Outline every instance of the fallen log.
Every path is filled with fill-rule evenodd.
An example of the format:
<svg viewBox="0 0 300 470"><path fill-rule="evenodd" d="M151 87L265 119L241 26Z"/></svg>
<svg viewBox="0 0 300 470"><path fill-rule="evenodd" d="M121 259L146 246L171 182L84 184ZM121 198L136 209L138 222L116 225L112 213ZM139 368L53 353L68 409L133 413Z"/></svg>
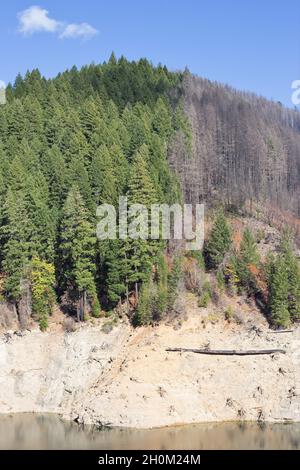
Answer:
<svg viewBox="0 0 300 470"><path fill-rule="evenodd" d="M292 333L296 330L294 329L290 329L288 330L272 330L268 332L272 334L288 333Z"/></svg>
<svg viewBox="0 0 300 470"><path fill-rule="evenodd" d="M286 354L286 351L281 349L254 350L223 350L201 349L196 349L174 348L169 348L165 350L168 352L187 352L199 354L211 355L232 356L237 355L235 356L260 355L268 355L277 353Z"/></svg>

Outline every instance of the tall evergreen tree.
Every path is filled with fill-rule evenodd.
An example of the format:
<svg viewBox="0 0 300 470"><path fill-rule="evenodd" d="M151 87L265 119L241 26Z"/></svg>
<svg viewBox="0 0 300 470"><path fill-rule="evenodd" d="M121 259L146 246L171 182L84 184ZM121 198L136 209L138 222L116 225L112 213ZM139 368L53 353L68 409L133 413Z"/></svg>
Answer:
<svg viewBox="0 0 300 470"><path fill-rule="evenodd" d="M96 243L95 228L91 222L89 213L84 204L83 199L77 187L73 186L69 193L64 206L60 231L60 242L59 247L60 257L59 268L62 285L66 289L75 287L78 301L78 319L83 320L87 311L87 301L89 300L94 304L96 300L95 271L95 249Z"/></svg>
<svg viewBox="0 0 300 470"><path fill-rule="evenodd" d="M129 176L129 165L127 160L120 146L116 144L111 146L109 150L111 158L113 172L115 179L119 195L125 195L127 187Z"/></svg>
<svg viewBox="0 0 300 470"><path fill-rule="evenodd" d="M260 257L257 250L257 246L256 241L250 229L246 228L244 232L240 247L240 251L236 257L235 266L239 284L250 293L254 293L257 287L254 272L257 269Z"/></svg>
<svg viewBox="0 0 300 470"><path fill-rule="evenodd" d="M272 321L276 327L284 327L288 326L290 322L289 303L289 286L288 273L285 260L282 255L278 255L278 256L271 268L269 279L269 308L271 315Z"/></svg>
<svg viewBox="0 0 300 470"><path fill-rule="evenodd" d="M10 188L7 194L2 213L2 224L0 232L1 244L3 248L2 259L2 270L5 275L5 289L8 299L15 301L19 301L21 294L21 281L26 275L26 271L29 262L30 244L31 225L29 219L24 199L20 193L16 194Z"/></svg>
<svg viewBox="0 0 300 470"><path fill-rule="evenodd" d="M157 194L151 178L148 165L149 159L149 149L144 143L140 148L135 154L133 158L131 170L131 176L129 180L128 189L128 198L129 204L133 204L137 203L142 204L149 208L151 204L157 203Z"/></svg>
<svg viewBox="0 0 300 470"><path fill-rule="evenodd" d="M291 235L287 231L283 235L280 250L283 256L285 263L287 271L288 279L288 294L289 312L292 320L298 320L300 317L300 269L299 262L293 250L292 241Z"/></svg>
<svg viewBox="0 0 300 470"><path fill-rule="evenodd" d="M94 98L88 98L83 104L81 110L81 123L83 131L89 142L91 137L96 130L100 127L102 120L102 116L103 112L102 108L102 104L99 99L97 102Z"/></svg>
<svg viewBox="0 0 300 470"><path fill-rule="evenodd" d="M41 164L43 173L47 181L48 186L49 190L49 202L50 206L58 212L62 206L66 197L67 183L67 169L62 154L59 149L57 145L53 145L52 147L41 155Z"/></svg>
<svg viewBox="0 0 300 470"><path fill-rule="evenodd" d="M231 246L232 242L232 233L231 228L226 218L223 210L220 210L217 215L211 232L210 237L206 245L205 250L206 259L209 267L215 268L219 266L223 260L225 255L229 250Z"/></svg>
<svg viewBox="0 0 300 470"><path fill-rule="evenodd" d="M126 298L128 303L129 287L129 260L127 259L128 253L128 248L127 241L116 239L118 240L110 240L105 260L106 266L106 273L107 273L105 282L106 286L106 292L109 304L115 306L121 298Z"/></svg>
<svg viewBox="0 0 300 470"><path fill-rule="evenodd" d="M92 214L95 214L95 203L92 196L92 190L87 169L84 160L78 156L73 156L68 169L68 174L69 186L77 186L83 199L86 206Z"/></svg>
<svg viewBox="0 0 300 470"><path fill-rule="evenodd" d="M48 319L52 312L55 301L55 293L54 289L55 281L55 272L54 265L41 260L38 258L34 258L31 263L30 270L30 276L32 296L32 308L34 316L39 323L41 330L44 331L48 328Z"/></svg>
<svg viewBox="0 0 300 470"><path fill-rule="evenodd" d="M136 204L142 204L148 211L148 219L150 214L149 212L151 204L157 203L157 197L155 189L151 179L147 164L148 152L148 148L144 145L136 153L133 160L131 175L128 186L128 200L129 206ZM158 250L158 243L140 237L136 237L138 238L129 240L128 257L130 265L129 272L129 282L133 283L135 287L135 291L137 298L140 283L147 282L151 272L151 268ZM148 234L146 238L149 238L149 222L147 221ZM130 216L129 223L131 223Z"/></svg>

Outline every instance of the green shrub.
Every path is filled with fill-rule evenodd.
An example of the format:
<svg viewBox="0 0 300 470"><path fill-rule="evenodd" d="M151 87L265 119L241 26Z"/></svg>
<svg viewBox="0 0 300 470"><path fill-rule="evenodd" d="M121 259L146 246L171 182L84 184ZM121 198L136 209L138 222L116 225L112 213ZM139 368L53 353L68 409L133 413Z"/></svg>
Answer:
<svg viewBox="0 0 300 470"><path fill-rule="evenodd" d="M233 310L231 306L228 306L225 311L224 313L225 315L225 320L229 322L232 320L233 316Z"/></svg>
<svg viewBox="0 0 300 470"><path fill-rule="evenodd" d="M134 326L138 326L145 325L150 323L152 319L152 297L151 292L150 283L142 285L139 295L138 304L133 321Z"/></svg>
<svg viewBox="0 0 300 470"><path fill-rule="evenodd" d="M218 270L216 276L217 283L218 289L222 292L224 292L225 288L225 281L224 274L222 270Z"/></svg>
<svg viewBox="0 0 300 470"><path fill-rule="evenodd" d="M101 314L101 310L99 301L97 297L93 297L95 298L92 301L92 317L96 318L100 318Z"/></svg>
<svg viewBox="0 0 300 470"><path fill-rule="evenodd" d="M198 302L198 307L202 308L206 308L208 305L211 299L211 297L208 292L204 292L200 298Z"/></svg>
<svg viewBox="0 0 300 470"><path fill-rule="evenodd" d="M182 276L182 257L180 256L175 256L173 261L173 265L171 271L168 275L168 295L167 306L170 310L172 308L176 299L177 295L179 282Z"/></svg>

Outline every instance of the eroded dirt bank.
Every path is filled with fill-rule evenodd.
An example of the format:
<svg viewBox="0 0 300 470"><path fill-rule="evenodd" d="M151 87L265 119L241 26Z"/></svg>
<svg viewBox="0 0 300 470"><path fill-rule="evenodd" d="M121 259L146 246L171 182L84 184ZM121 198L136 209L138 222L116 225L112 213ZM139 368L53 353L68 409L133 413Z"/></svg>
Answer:
<svg viewBox="0 0 300 470"><path fill-rule="evenodd" d="M187 304L185 320L174 320L168 324L134 330L123 320L108 334L102 331L102 324L83 326L73 333L68 334L57 330L44 333L35 330L20 336L14 334L10 337L2 335L0 341L0 413L25 412L52 412L62 414L65 418L91 424L144 428L190 423L232 420L257 420L280 421L289 420L300 421L300 328L291 333L275 334L268 329L265 320L256 313L244 309L242 324L230 323L206 310L197 308L192 298ZM169 353L164 350L169 347L228 349L260 349L281 348L287 350L285 355L239 357L202 356L190 353Z"/></svg>

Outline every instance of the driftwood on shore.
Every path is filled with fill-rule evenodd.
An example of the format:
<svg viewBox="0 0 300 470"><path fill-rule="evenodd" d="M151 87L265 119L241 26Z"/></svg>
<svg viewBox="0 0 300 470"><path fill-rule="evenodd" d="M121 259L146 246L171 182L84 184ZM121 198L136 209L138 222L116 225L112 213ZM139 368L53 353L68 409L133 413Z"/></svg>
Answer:
<svg viewBox="0 0 300 470"><path fill-rule="evenodd" d="M272 330L268 332L274 334L287 333L292 333L296 330L292 329L287 329L285 330Z"/></svg>
<svg viewBox="0 0 300 470"><path fill-rule="evenodd" d="M168 352L187 352L199 354L212 355L231 356L238 355L236 356L259 355L268 355L277 353L286 354L286 351L281 349L277 349L255 350L223 350L201 349L195 349L175 348L169 348L165 350Z"/></svg>

